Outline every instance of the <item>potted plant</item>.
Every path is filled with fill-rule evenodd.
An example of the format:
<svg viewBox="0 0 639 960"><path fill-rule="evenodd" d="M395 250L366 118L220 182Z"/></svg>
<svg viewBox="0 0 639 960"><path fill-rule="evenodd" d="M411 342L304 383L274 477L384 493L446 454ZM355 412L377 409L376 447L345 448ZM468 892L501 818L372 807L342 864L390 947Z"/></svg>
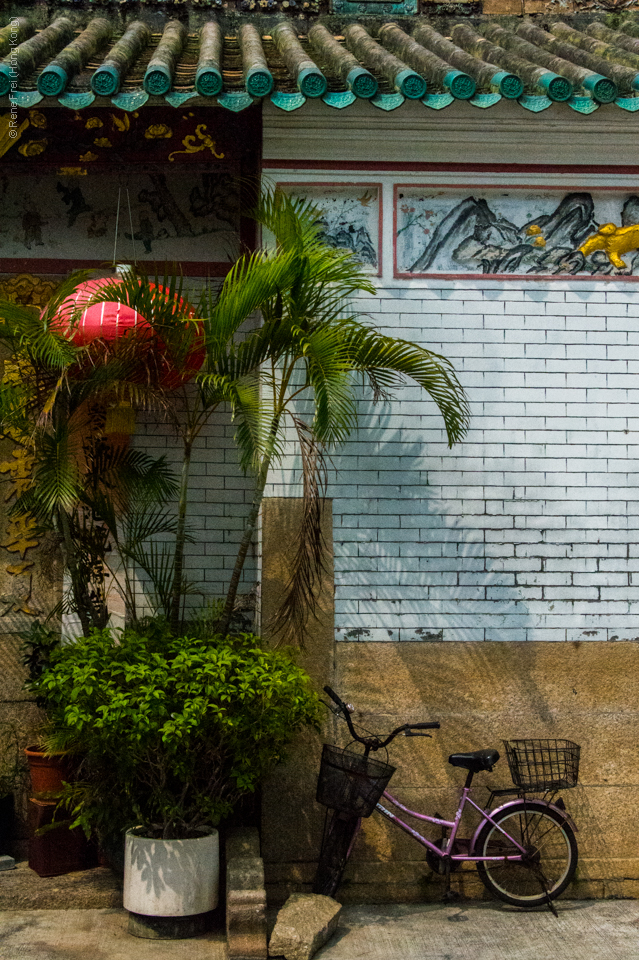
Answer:
<svg viewBox="0 0 639 960"><path fill-rule="evenodd" d="M64 752L50 755L37 743L31 743L23 750L28 764L31 781L31 793L39 795L52 794L62 789L64 780L69 774L69 764ZM22 644L22 664L28 669L27 689L31 690L33 685L42 675L49 665L52 652L60 645L60 633L36 619L31 625L29 630L21 634ZM36 704L43 709L46 705L46 700L41 695L36 697Z"/></svg>
<svg viewBox="0 0 639 960"><path fill-rule="evenodd" d="M116 637L108 630L98 631L54 652L50 666L33 688L46 698L53 731L46 746L51 750L65 749L80 757L76 782L65 786L63 801L87 833L94 829L104 844L126 841L124 904L133 914L159 918L202 917L217 904L216 828L232 811L239 798L255 789L281 757L285 746L303 725L318 725L318 700L305 673L283 652L263 649L255 636L174 636L164 622L151 621ZM191 925L188 933L195 933L200 927Z"/></svg>

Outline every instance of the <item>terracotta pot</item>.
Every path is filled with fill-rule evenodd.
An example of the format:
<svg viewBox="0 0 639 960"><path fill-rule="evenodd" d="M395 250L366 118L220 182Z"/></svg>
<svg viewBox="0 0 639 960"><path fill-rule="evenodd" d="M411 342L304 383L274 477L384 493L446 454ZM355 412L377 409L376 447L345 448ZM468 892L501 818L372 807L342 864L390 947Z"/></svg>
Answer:
<svg viewBox="0 0 639 960"><path fill-rule="evenodd" d="M56 803L51 801L33 799L29 800L29 825L30 829L29 850L29 867L42 878L62 875L75 871L91 869L97 865L97 851L95 845L88 841L81 827L70 830L67 823L61 823L55 819ZM42 833L37 832L56 822L59 824L54 828Z"/></svg>
<svg viewBox="0 0 639 960"><path fill-rule="evenodd" d="M69 764L66 754L47 756L35 746L25 748L25 754L29 764L31 779L32 793L36 794L49 793L61 790L63 786L63 781L69 779Z"/></svg>

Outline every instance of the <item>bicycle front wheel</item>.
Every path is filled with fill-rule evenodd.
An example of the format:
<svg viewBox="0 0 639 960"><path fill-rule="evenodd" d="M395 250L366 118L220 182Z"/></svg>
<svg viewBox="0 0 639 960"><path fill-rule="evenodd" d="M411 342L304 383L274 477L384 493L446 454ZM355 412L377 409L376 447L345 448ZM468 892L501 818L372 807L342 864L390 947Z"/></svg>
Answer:
<svg viewBox="0 0 639 960"><path fill-rule="evenodd" d="M361 819L341 815L334 811L326 830L312 892L332 897L340 884L345 867L361 823Z"/></svg>
<svg viewBox="0 0 639 960"><path fill-rule="evenodd" d="M557 812L541 801L522 801L501 811L493 818L500 829L487 820L476 843L476 855L490 857L516 856L520 852L513 840L526 849L526 856L521 862L485 861L477 863L478 873L486 888L503 901L512 905L530 908L543 905L556 898L564 891L574 876L578 859L577 843L569 822Z"/></svg>

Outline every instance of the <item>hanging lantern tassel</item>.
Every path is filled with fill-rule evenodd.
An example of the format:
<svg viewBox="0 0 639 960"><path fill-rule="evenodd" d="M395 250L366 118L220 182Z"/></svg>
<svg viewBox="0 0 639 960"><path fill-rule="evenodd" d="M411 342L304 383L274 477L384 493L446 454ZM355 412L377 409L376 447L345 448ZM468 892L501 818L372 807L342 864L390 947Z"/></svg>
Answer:
<svg viewBox="0 0 639 960"><path fill-rule="evenodd" d="M135 411L128 401L120 401L107 409L104 431L105 435L112 441L116 441L120 438L128 440L135 432Z"/></svg>

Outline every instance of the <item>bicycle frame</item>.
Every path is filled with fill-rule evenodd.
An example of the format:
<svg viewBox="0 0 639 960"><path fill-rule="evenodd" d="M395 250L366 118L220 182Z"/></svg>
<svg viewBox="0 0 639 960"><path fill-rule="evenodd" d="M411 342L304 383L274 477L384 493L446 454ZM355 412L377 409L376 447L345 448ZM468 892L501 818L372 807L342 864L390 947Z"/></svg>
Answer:
<svg viewBox="0 0 639 960"><path fill-rule="evenodd" d="M444 828L444 832L450 831L448 836L441 839L441 847L428 839L380 802L376 803L376 809L387 819L406 833L433 855L446 863L448 876L451 863L460 864L464 862L487 863L523 863L531 867L534 861L535 848L527 849L496 821L509 809L526 804L526 797L520 794L518 799L503 804L490 812L477 804L470 796L474 774L483 770L492 770L492 765L499 757L497 751L492 758L488 750L475 755L480 762L468 764L458 762L461 758L450 757L453 765L467 768L467 774L454 820L422 814L405 806L387 791L383 792L382 799L407 815L420 821ZM324 690L339 708L335 713L346 721L353 740L363 745L365 758L373 751L385 748L402 732L407 736L430 736L420 731L427 729L440 729L438 720L404 725L395 729L384 740L374 736L360 737L349 718L354 708L346 703L329 687L325 685ZM475 853L482 832L489 823L512 844L513 853L482 857ZM463 814L468 804L480 815L480 822L471 839L458 840L457 836ZM536 810L542 806L576 830L562 803L555 804L547 800L534 799ZM361 824L359 819L351 836L349 848L339 870L336 882L331 888L333 893L341 876L345 860L349 857ZM557 915L542 876L540 882L550 908ZM577 862L571 854L568 866L572 863L572 876ZM515 791L495 791L504 795ZM504 896L507 902L514 902Z"/></svg>
<svg viewBox="0 0 639 960"><path fill-rule="evenodd" d="M445 844L440 848L400 818L378 802L376 809L384 816L415 839L419 843L441 859L450 858L451 862L478 862L482 861L501 862L521 862L526 853L525 848L495 821L494 817L504 809L521 801L510 801L490 813L482 808L471 799L469 786L464 786L458 808L455 817L452 821L419 813L408 808L386 791L383 794L383 798L406 814L419 820L450 829L450 834ZM509 840L520 850L520 854L505 856L486 857L474 855L475 844L480 831L486 822L490 822ZM470 842L468 853L454 854L452 852L463 812L467 804L473 807L480 815L482 819ZM552 804L547 804L550 809L554 809L564 817L565 813Z"/></svg>

